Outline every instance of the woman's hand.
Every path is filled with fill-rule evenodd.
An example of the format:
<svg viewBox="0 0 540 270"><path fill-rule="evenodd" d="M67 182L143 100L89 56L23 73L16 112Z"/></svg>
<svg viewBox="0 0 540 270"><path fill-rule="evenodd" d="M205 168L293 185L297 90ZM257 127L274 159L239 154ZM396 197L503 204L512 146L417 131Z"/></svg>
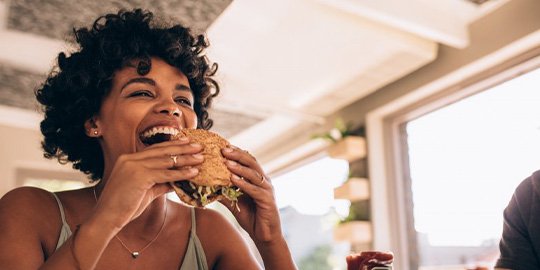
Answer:
<svg viewBox="0 0 540 270"><path fill-rule="evenodd" d="M98 215L101 220L117 229L121 229L128 223L139 216L153 200L172 190L167 182L191 178L198 174L198 170L189 167L202 163L203 158L200 152L203 146L190 144L188 139L155 144L139 152L123 155L118 158L110 174L107 178L99 198L94 215Z"/></svg>
<svg viewBox="0 0 540 270"><path fill-rule="evenodd" d="M261 167L253 156L247 152L235 147L230 147L222 150L223 155L227 159L226 164L229 169L232 173L232 184L239 187L244 194L238 198L238 203L239 211L227 201L223 203L233 214L239 223L249 234L255 241L266 242L282 238L281 226L273 189L271 182L265 175Z"/></svg>
<svg viewBox="0 0 540 270"><path fill-rule="evenodd" d="M347 256L346 259L347 266L347 270L360 270L367 269L369 270L375 267L382 267L387 266L392 264L393 260L393 253L389 252L369 251L365 251L358 254L352 254Z"/></svg>

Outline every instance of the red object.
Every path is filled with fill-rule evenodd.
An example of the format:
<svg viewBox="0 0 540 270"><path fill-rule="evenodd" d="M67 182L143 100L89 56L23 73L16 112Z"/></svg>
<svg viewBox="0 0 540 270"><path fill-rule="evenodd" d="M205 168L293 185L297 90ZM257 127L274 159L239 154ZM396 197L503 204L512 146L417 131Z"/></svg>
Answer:
<svg viewBox="0 0 540 270"><path fill-rule="evenodd" d="M370 251L366 251L359 254L352 254L346 257L347 266L347 270L370 270L376 267L380 267L380 269L392 269L393 253L389 252ZM382 268L386 266L388 268Z"/></svg>

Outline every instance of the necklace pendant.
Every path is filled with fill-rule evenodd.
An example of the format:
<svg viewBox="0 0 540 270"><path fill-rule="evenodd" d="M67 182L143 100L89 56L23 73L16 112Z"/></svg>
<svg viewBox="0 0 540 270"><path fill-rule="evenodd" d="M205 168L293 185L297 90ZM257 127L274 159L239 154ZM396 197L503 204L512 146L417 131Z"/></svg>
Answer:
<svg viewBox="0 0 540 270"><path fill-rule="evenodd" d="M141 254L137 251L133 251L135 252L131 252L133 253L131 254L133 258L134 259L135 259Z"/></svg>

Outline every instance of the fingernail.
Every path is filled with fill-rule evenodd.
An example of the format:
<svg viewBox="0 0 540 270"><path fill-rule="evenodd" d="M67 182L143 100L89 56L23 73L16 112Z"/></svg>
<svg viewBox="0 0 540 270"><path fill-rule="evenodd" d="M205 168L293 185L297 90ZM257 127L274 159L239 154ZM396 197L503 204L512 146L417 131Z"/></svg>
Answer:
<svg viewBox="0 0 540 270"><path fill-rule="evenodd" d="M227 148L229 147L225 148L224 147L223 151L228 153L232 153L233 151L233 149L231 148Z"/></svg>
<svg viewBox="0 0 540 270"><path fill-rule="evenodd" d="M191 173L198 173L198 169L196 168L190 168L189 171Z"/></svg>
<svg viewBox="0 0 540 270"><path fill-rule="evenodd" d="M231 176L232 180L237 180L235 181L242 179L240 177L234 174L232 174L232 178Z"/></svg>
<svg viewBox="0 0 540 270"><path fill-rule="evenodd" d="M195 154L191 155L196 159L200 159L199 160L204 158L204 156L203 155L198 153L199 154Z"/></svg>
<svg viewBox="0 0 540 270"><path fill-rule="evenodd" d="M227 164L231 166L236 166L237 164L237 162L231 160L227 160Z"/></svg>
<svg viewBox="0 0 540 270"><path fill-rule="evenodd" d="M196 143L189 144L193 147L196 147L197 148L201 147L201 145L197 143Z"/></svg>
<svg viewBox="0 0 540 270"><path fill-rule="evenodd" d="M180 137L178 140L184 142L186 142L190 139L187 137Z"/></svg>

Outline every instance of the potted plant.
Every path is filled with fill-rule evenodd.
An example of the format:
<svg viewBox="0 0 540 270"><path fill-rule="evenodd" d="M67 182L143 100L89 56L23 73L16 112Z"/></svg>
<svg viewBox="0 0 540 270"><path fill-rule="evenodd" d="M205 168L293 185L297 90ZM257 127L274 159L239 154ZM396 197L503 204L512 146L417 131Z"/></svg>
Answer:
<svg viewBox="0 0 540 270"><path fill-rule="evenodd" d="M351 123L346 123L340 118L336 119L334 128L329 131L325 133L312 136L315 138L320 138L328 140L332 142L332 145L327 150L330 157L338 159L343 159L349 161L353 161L366 156L366 146L365 139L362 137L354 134Z"/></svg>
<svg viewBox="0 0 540 270"><path fill-rule="evenodd" d="M368 200L359 201L351 202L351 205L349 209L349 215L344 219L340 222L334 230L334 240L339 241L345 241L349 242L354 245L371 243L372 239L372 229L370 219L370 208Z"/></svg>

